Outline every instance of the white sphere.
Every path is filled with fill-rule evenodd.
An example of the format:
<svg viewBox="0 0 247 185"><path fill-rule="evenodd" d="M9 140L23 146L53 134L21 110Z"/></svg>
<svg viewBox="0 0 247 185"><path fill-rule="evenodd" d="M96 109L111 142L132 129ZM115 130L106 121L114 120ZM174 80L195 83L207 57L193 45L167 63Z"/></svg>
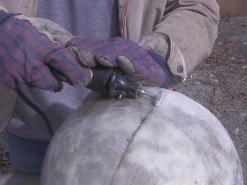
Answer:
<svg viewBox="0 0 247 185"><path fill-rule="evenodd" d="M194 184L207 185L223 184L224 185L243 184L243 180L240 161L234 145L227 132L215 116L202 106L194 101L183 95L173 91L153 87L147 89L154 94L161 93L161 100L155 105L154 100L148 97L144 96L137 99L100 99L87 103L77 109L61 126L56 132L48 148L43 166L41 177L41 183L44 185L165 185L190 185Z"/></svg>

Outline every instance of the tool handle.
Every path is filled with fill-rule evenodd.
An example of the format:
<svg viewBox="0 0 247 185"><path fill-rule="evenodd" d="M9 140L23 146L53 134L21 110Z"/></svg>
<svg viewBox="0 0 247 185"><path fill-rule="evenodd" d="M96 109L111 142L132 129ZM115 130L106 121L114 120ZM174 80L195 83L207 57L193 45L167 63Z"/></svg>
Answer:
<svg viewBox="0 0 247 185"><path fill-rule="evenodd" d="M113 98L114 97L122 98L123 97L137 98L139 95L139 90L141 89L142 85L141 83L130 80L124 73L123 71L118 68L111 68L102 66L98 66L91 69L93 73L93 76L91 81L90 82L87 86L87 88L98 92L102 94Z"/></svg>

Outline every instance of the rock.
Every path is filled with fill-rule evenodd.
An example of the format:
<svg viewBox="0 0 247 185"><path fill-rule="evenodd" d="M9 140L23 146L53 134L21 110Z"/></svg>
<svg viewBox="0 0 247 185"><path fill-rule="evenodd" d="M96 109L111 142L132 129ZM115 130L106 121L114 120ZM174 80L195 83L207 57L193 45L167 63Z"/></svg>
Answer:
<svg viewBox="0 0 247 185"><path fill-rule="evenodd" d="M147 89L154 94L161 92L162 96L160 101L154 106L154 100L144 96L135 100L126 98L121 100L109 99L101 99L90 102L78 108L61 126L56 132L49 146L42 169L41 180L41 185L79 185L81 184L92 185L162 185L166 184L179 185L206 184L243 185L243 180L240 160L234 145L227 132L215 116L202 106L191 99L179 93L168 90L156 88Z"/></svg>

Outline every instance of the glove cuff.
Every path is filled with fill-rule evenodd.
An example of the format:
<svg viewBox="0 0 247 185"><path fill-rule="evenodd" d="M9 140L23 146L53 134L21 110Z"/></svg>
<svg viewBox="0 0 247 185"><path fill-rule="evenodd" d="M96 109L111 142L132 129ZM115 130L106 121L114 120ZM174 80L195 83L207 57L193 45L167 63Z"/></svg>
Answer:
<svg viewBox="0 0 247 185"><path fill-rule="evenodd" d="M0 12L0 25L4 23L7 19L16 15L18 15L13 13L8 13L2 10Z"/></svg>
<svg viewBox="0 0 247 185"><path fill-rule="evenodd" d="M170 71L170 70L167 64L167 59L164 58L164 57L157 53L151 50L146 51L148 52L148 54L152 56L152 57L159 65L163 70L165 75L165 84L164 82L161 86L162 88L166 88L169 85L171 76L173 74Z"/></svg>

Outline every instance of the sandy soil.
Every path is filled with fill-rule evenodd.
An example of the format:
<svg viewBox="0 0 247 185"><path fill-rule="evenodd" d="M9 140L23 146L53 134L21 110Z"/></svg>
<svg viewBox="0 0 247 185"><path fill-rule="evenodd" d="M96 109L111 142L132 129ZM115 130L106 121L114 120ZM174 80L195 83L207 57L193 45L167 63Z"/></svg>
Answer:
<svg viewBox="0 0 247 185"><path fill-rule="evenodd" d="M219 34L211 55L208 59L204 61L191 72L188 79L176 87L174 90L186 95L191 98L200 103L214 114L218 118L229 133L230 136L235 144L241 160L245 182L247 185L247 17L233 17L222 15L219 26ZM8 153L4 148L4 135L0 135L0 175L5 173L11 170Z"/></svg>

